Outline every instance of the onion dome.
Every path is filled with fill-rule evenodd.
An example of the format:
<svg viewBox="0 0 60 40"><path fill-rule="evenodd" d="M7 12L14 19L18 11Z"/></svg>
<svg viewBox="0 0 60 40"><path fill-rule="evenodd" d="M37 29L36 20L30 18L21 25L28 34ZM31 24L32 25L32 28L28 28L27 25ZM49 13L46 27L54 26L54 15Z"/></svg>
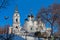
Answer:
<svg viewBox="0 0 60 40"><path fill-rule="evenodd" d="M27 16L30 17L30 15Z"/></svg>
<svg viewBox="0 0 60 40"><path fill-rule="evenodd" d="M28 15L28 17L34 18L35 17L31 14L32 15Z"/></svg>
<svg viewBox="0 0 60 40"><path fill-rule="evenodd" d="M31 18L35 18L34 17L31 13Z"/></svg>
<svg viewBox="0 0 60 40"><path fill-rule="evenodd" d="M25 20L26 21L28 21L27 17Z"/></svg>

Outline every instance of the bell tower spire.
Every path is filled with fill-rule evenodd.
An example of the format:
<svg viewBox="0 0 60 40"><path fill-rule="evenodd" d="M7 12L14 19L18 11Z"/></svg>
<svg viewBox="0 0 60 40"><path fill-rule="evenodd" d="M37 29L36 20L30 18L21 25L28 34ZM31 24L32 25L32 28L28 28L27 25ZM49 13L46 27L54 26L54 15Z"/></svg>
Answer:
<svg viewBox="0 0 60 40"><path fill-rule="evenodd" d="M18 13L18 6L16 4L15 12Z"/></svg>
<svg viewBox="0 0 60 40"><path fill-rule="evenodd" d="M13 17L13 33L15 34L19 34L21 28L20 23L20 16L18 10L18 5L17 7L16 5L15 10Z"/></svg>

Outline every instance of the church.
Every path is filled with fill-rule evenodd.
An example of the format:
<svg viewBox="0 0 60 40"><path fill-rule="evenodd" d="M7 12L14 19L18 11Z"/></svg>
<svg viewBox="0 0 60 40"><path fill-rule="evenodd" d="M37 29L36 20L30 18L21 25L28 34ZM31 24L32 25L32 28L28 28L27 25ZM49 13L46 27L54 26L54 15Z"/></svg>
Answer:
<svg viewBox="0 0 60 40"><path fill-rule="evenodd" d="M49 37L51 33L51 29L50 28L46 28L45 25L41 20L41 18L40 18L37 20L35 20L34 16L31 14L30 13L27 17L29 18L26 18L24 23L23 27L19 24L21 24L20 21L20 17L21 17L18 11L18 7L16 7L14 13L13 18L12 16L13 20L13 24L12 27L9 27L9 34L13 34L12 33L17 35L21 35L19 36L23 35L21 36L29 35L33 36L34 34L34 33L38 31L42 33L45 32L48 34Z"/></svg>

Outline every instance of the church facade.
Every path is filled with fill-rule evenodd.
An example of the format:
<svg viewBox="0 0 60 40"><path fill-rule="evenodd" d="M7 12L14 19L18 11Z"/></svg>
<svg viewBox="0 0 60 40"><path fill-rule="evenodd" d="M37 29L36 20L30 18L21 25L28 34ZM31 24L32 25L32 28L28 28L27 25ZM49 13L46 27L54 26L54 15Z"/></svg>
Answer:
<svg viewBox="0 0 60 40"><path fill-rule="evenodd" d="M50 31L51 29L46 28L45 25L41 20L41 18L40 18L37 20L35 20L34 16L32 14L28 15L28 19L25 19L25 22L23 27L19 24L21 24L20 21L20 15L18 11L18 8L16 7L13 17L13 26L11 27L9 27L9 34L14 33L12 34L21 35L26 35L25 33L29 33L27 35L29 35L34 33L38 31L42 32L41 33L45 32L49 33L47 34L50 35Z"/></svg>

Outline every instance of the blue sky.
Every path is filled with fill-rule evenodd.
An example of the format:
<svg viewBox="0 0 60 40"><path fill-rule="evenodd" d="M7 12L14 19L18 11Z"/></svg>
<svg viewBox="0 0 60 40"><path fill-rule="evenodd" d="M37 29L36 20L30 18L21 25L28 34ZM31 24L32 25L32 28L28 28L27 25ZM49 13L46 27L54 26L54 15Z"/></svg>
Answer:
<svg viewBox="0 0 60 40"><path fill-rule="evenodd" d="M54 3L54 0L8 0L8 6L5 8L0 9L0 26L4 26L6 24L10 24L10 26L12 26L13 20L13 15L15 10L14 10L17 4L18 6L18 10L20 14L20 20L21 18L20 22L21 20L21 25L25 24L24 23L24 19L27 18L28 13L29 14L31 8L32 10L32 12L35 17L36 17L37 14L40 8L41 9L43 7L47 8L48 6ZM4 16L9 16L9 18L6 23L6 20L4 18ZM57 3L60 3L60 1L58 0ZM47 26L49 26L48 24Z"/></svg>

